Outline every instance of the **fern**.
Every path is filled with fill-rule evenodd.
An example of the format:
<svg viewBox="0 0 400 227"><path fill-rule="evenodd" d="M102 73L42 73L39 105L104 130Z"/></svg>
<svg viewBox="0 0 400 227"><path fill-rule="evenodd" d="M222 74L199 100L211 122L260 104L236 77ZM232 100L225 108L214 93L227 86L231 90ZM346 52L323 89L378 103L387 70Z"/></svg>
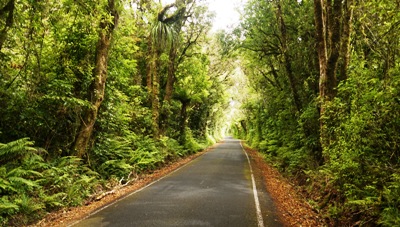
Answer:
<svg viewBox="0 0 400 227"><path fill-rule="evenodd" d="M3 177L7 176L6 175L7 171L5 167L0 167L0 193L4 194L2 193L5 191L15 191L15 190L11 185L8 179Z"/></svg>
<svg viewBox="0 0 400 227"><path fill-rule="evenodd" d="M64 157L63 157L58 160L60 162L57 165L57 167L67 167L76 166L80 164L82 160L82 159L79 158L75 156L66 156Z"/></svg>
<svg viewBox="0 0 400 227"><path fill-rule="evenodd" d="M44 204L32 198L25 194L22 194L19 198L15 199L15 203L18 204L19 208L19 212L21 212L27 214L31 214L44 208Z"/></svg>
<svg viewBox="0 0 400 227"><path fill-rule="evenodd" d="M0 213L1 215L8 214L12 214L18 211L19 210L19 206L17 204L13 203L10 202L6 197L2 197L0 200Z"/></svg>
<svg viewBox="0 0 400 227"><path fill-rule="evenodd" d="M0 192L5 191L10 189L10 182L8 180L1 178L0 179L0 190L1 188Z"/></svg>
<svg viewBox="0 0 400 227"><path fill-rule="evenodd" d="M67 196L67 194L63 192L59 193L58 193L51 195L47 195L43 193L40 196L41 200L43 201L46 206L46 207L53 208L58 207L62 207L64 206L63 201Z"/></svg>
<svg viewBox="0 0 400 227"><path fill-rule="evenodd" d="M49 168L49 164L43 159L43 157L38 154L34 153L29 153L25 155L23 159L23 164L24 168L34 170L42 170L47 169ZM45 150L41 149L37 149L37 153L38 152L46 154L48 153ZM37 175L37 172L35 173L32 172L33 175Z"/></svg>
<svg viewBox="0 0 400 227"><path fill-rule="evenodd" d="M41 187L37 182L20 177L10 177L9 179L11 183L15 185L16 186L25 186L29 188L30 189L35 188L39 188Z"/></svg>
<svg viewBox="0 0 400 227"><path fill-rule="evenodd" d="M118 177L126 176L133 168L132 166L128 164L123 160L110 160L105 162L99 167L99 171L109 176L114 175Z"/></svg>
<svg viewBox="0 0 400 227"><path fill-rule="evenodd" d="M136 168L141 171L145 170L146 169L155 169L156 165L156 164L164 162L164 157L158 152L155 151L151 152L141 152L139 157L141 158L136 159L136 163L134 163L135 168Z"/></svg>
<svg viewBox="0 0 400 227"><path fill-rule="evenodd" d="M19 177L30 176L43 177L42 173L33 170L27 169L23 169L22 167L18 167L18 168L13 169L7 173L7 177Z"/></svg>
<svg viewBox="0 0 400 227"><path fill-rule="evenodd" d="M34 142L30 141L29 142L29 138L23 138L18 140L10 142L6 144L0 143L0 164L14 159L19 156L23 155L28 152L36 152L37 150L31 146L35 145L34 144Z"/></svg>

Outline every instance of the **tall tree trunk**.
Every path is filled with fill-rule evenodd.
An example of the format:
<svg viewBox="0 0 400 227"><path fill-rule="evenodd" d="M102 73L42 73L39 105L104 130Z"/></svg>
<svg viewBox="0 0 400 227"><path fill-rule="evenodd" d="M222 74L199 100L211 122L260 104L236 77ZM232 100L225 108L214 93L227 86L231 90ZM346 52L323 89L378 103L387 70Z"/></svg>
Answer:
<svg viewBox="0 0 400 227"><path fill-rule="evenodd" d="M277 0L277 18L282 39L281 42L284 59L285 63L285 67L291 89L292 94L294 103L298 112L300 112L302 108L302 105L300 97L298 92L297 85L294 73L293 72L291 62L291 57L289 53L287 42L288 42L286 26L282 13L282 9L281 5L280 0Z"/></svg>
<svg viewBox="0 0 400 227"><path fill-rule="evenodd" d="M153 88L152 89L153 73L154 73L153 71L156 66L156 58L153 45L153 41L150 34L148 38L148 56L147 63L148 61L146 72L146 85L149 96L150 95ZM151 97L150 100L151 102Z"/></svg>
<svg viewBox="0 0 400 227"><path fill-rule="evenodd" d="M154 61L149 69L152 73L152 77L148 76L147 79L147 88L152 87L152 110L153 130L154 138L158 138L164 133L166 120L168 117L168 113L163 109L161 110L161 114L164 121L160 123L160 106L161 105L159 96L160 90L160 79L158 73L158 68L160 64L160 61ZM171 27L178 34L180 33L186 13L186 2L183 0L176 0L176 2L165 6L158 14L157 18L158 22ZM178 46L177 43L172 42L170 47L167 82L166 89L166 93L161 103L168 102L172 99L173 87L175 81L176 61L177 50ZM158 59L166 47L161 43L166 43L166 34L159 34L159 40L152 40L151 48L155 48L157 53L156 58ZM177 7L177 10L172 15L168 15L167 11L173 7Z"/></svg>
<svg viewBox="0 0 400 227"><path fill-rule="evenodd" d="M326 20L324 12L324 0L314 0L314 12L316 32L316 40L317 48L319 63L319 75L320 73L319 82L319 90L321 99L325 99L326 95L327 67L327 53L326 32L325 34L326 28L326 23L325 25Z"/></svg>
<svg viewBox="0 0 400 227"><path fill-rule="evenodd" d="M316 41L319 60L319 71L320 76L319 79L319 95L321 100L320 109L320 137L322 150L329 145L327 138L328 137L327 132L323 118L325 115L325 106L326 102L330 100L331 95L330 92L334 89L329 86L334 83L329 83L330 78L328 78L328 72L327 74L328 66L328 53L327 49L326 24L325 5L325 0L314 0L314 10L316 33Z"/></svg>
<svg viewBox="0 0 400 227"><path fill-rule="evenodd" d="M176 64L177 48L177 44L175 43L173 43L170 50L169 55L169 59L168 70L166 87L165 92L166 92L165 95L163 102L168 102L171 100L173 92L173 88L175 81Z"/></svg>
<svg viewBox="0 0 400 227"><path fill-rule="evenodd" d="M348 78L347 71L350 61L350 37L352 30L352 24L351 22L353 18L353 8L352 6L353 0L348 0L346 6L345 4L344 13L344 22L342 30L343 34L342 35L343 37L341 47L341 55L342 63L340 67L338 82L343 81L344 81Z"/></svg>
<svg viewBox="0 0 400 227"><path fill-rule="evenodd" d="M179 63L179 58L177 61L177 57L178 49L181 45L179 35L181 33L182 27L184 23L186 11L186 6L184 1L176 1L176 5L177 5L179 9L177 14L173 18L174 23L172 27L177 35L171 45L169 52L169 59L167 73L167 80L165 88L165 94L161 106L161 111L160 134L164 135L167 127L168 127L169 112L168 107L169 109L169 104L173 96L174 86L176 79L175 75L177 66Z"/></svg>
<svg viewBox="0 0 400 227"><path fill-rule="evenodd" d="M151 94L152 108L152 116L153 136L155 139L159 139L160 135L160 131L159 122L160 115L159 111L160 107L160 102L159 98L160 90L160 77L158 72L158 68L159 62L158 64L158 59L153 59L151 72L152 70L151 78L152 76L152 90ZM160 56L161 55L161 51L156 51L156 56Z"/></svg>
<svg viewBox="0 0 400 227"><path fill-rule="evenodd" d="M326 51L330 54L328 55L327 76L327 80L324 81L326 90L325 95L327 96L327 100L330 101L336 96L337 80L337 66L340 54L342 34L340 29L341 27L343 17L342 8L342 1L336 1L330 2L333 0L328 0L328 6L327 4L329 14L328 15L328 35L329 49Z"/></svg>
<svg viewBox="0 0 400 227"><path fill-rule="evenodd" d="M181 100L181 105L182 103L181 109L181 113L180 129L180 133L182 141L183 143L186 140L185 135L185 131L187 123L187 109L190 102L190 100L188 100L184 99L186 100Z"/></svg>
<svg viewBox="0 0 400 227"><path fill-rule="evenodd" d="M175 42L171 46L169 54L169 59L167 75L167 80L165 88L165 95L162 101L161 107L160 126L160 135L165 135L165 132L168 125L169 111L169 104L172 98L174 85L175 81L176 63L177 47Z"/></svg>
<svg viewBox="0 0 400 227"><path fill-rule="evenodd" d="M345 30L351 27L351 18L343 12L343 8L352 7L352 0L337 1L327 0L314 0L314 12L316 32L316 41L318 53L320 76L319 83L320 107L320 133L321 145L323 149L327 148L331 143L331 139L329 136L326 119L328 117L326 111L326 105L336 97L337 82L337 69L339 58L348 55L349 47L344 48L343 45L348 43L350 33ZM340 71L347 70L346 68Z"/></svg>
<svg viewBox="0 0 400 227"><path fill-rule="evenodd" d="M0 32L0 52L5 42L9 28L11 28L13 24L13 18L15 6L15 1L13 0L9 0L9 2L1 9L0 10L0 19L5 15L7 14L7 16L5 19L4 27Z"/></svg>
<svg viewBox="0 0 400 227"><path fill-rule="evenodd" d="M113 21L107 20L101 20L100 25L99 34L99 38L96 49L95 66L93 73L93 81L91 85L90 96L91 108L87 110L85 114L82 119L80 130L77 136L75 141L74 148L78 157L82 157L86 155L86 153L93 130L94 125L97 119L98 111L103 100L105 91L107 74L107 65L109 49L111 43L112 35L114 30L117 25L118 19L118 13L115 7L115 0L108 0L108 5L107 12L110 13L113 18Z"/></svg>
<svg viewBox="0 0 400 227"><path fill-rule="evenodd" d="M151 105L152 115L152 126L153 138L159 139L160 135L159 119L160 117L159 111L160 107L159 92L160 94L160 79L158 70L160 62L159 57L162 52L158 46L159 45L155 45L156 40L152 40L152 36L150 33L149 38L149 53L150 57L147 62L147 67L146 84L149 97L149 104Z"/></svg>
<svg viewBox="0 0 400 227"><path fill-rule="evenodd" d="M158 70L160 62L158 59L162 52L156 45L153 45L153 41L149 37L149 52L150 56L147 62L146 85L149 97L148 101L151 106L152 112L152 124L153 138L158 139L160 135L159 131L159 116L160 102L159 98L160 88L160 79Z"/></svg>

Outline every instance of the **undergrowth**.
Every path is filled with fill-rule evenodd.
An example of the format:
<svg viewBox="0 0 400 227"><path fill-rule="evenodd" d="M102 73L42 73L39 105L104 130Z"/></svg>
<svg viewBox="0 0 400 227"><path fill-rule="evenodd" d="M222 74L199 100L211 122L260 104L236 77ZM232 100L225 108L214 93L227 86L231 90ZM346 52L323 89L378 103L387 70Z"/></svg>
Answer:
<svg viewBox="0 0 400 227"><path fill-rule="evenodd" d="M24 226L32 223L41 218L46 214L64 207L69 207L82 205L89 198L105 190L109 190L112 185L123 180L127 181L129 177L146 171L152 171L163 166L168 162L175 161L179 158L196 152L211 144L205 140L202 145L188 134L189 141L181 146L176 140L165 137L157 141L147 137L138 137L132 134L131 137L110 137L98 142L92 152L92 159L88 162L73 156L68 156L57 158L50 158L46 151L41 148L34 147L34 142L28 138L24 138L4 144L0 143L0 226Z"/></svg>

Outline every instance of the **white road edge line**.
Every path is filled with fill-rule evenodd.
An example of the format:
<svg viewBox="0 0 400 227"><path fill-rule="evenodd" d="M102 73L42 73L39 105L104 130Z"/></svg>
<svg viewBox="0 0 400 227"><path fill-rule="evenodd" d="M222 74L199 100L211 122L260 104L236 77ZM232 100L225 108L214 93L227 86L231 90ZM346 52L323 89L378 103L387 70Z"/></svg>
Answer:
<svg viewBox="0 0 400 227"><path fill-rule="evenodd" d="M194 159L186 163L180 167L176 169L164 176L152 182L147 185L132 192L122 197L103 207L89 214L83 218L74 222L66 227L71 227L85 220L103 210L109 207L126 198L143 190L147 188L165 178L169 176L182 169L191 163ZM197 158L203 155L204 153L199 156L195 158ZM216 147L214 147L209 150L210 151Z"/></svg>
<svg viewBox="0 0 400 227"><path fill-rule="evenodd" d="M258 223L258 227L264 227L264 223L263 219L260 205L259 201L258 194L255 182L255 180L252 168L249 157L247 153L243 147L241 141L240 143L242 149L245 154L246 155L250 170L252 182L254 198L255 202L257 219Z"/></svg>

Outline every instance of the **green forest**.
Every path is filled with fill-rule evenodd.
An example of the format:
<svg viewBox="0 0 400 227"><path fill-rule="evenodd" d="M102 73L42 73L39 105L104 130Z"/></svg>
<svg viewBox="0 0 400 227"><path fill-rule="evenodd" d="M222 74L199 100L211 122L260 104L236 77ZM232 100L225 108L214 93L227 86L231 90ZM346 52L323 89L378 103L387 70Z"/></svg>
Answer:
<svg viewBox="0 0 400 227"><path fill-rule="evenodd" d="M202 150L231 134L243 140L296 185L316 211L322 215L328 226L400 226L400 0L247 0L241 10L240 24L223 30L211 31L216 13L209 9L207 0L176 0L170 4L146 0L0 0L0 226L24 226L34 223L53 211L81 205L94 196L129 181L139 174L153 171L179 159Z"/></svg>

